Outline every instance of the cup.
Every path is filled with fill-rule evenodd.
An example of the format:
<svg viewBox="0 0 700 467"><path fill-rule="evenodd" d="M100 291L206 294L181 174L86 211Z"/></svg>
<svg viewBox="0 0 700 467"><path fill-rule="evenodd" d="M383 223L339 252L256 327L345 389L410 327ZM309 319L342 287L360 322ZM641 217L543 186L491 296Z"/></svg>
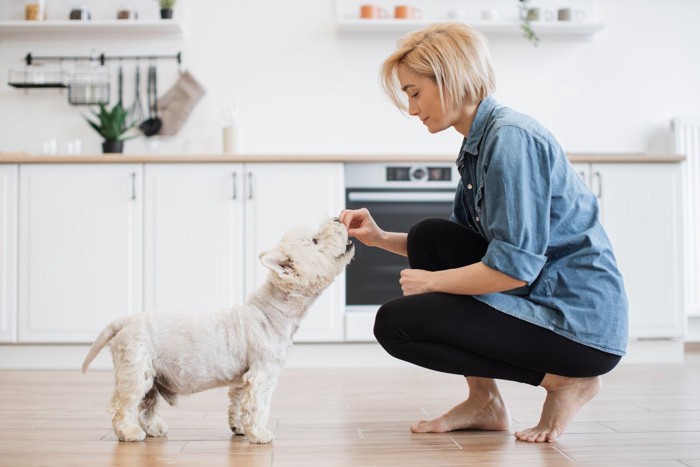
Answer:
<svg viewBox="0 0 700 467"><path fill-rule="evenodd" d="M89 8L86 5L81 7L72 9L70 12L69 17L70 20L90 20L91 16Z"/></svg>
<svg viewBox="0 0 700 467"><path fill-rule="evenodd" d="M82 155L82 140L78 138L75 139L69 140L66 144L66 155Z"/></svg>
<svg viewBox="0 0 700 467"><path fill-rule="evenodd" d="M562 8L558 10L557 16L559 21L571 21L580 22L585 19L585 13L581 10L570 8Z"/></svg>
<svg viewBox="0 0 700 467"><path fill-rule="evenodd" d="M530 21L539 21L543 20L546 21L550 21L554 20L555 16L553 11L549 10L545 10L537 7L527 9L526 19Z"/></svg>
<svg viewBox="0 0 700 467"><path fill-rule="evenodd" d="M417 19L422 17L422 11L416 8L410 6L404 5L397 5L394 11L394 15L395 19Z"/></svg>
<svg viewBox="0 0 700 467"><path fill-rule="evenodd" d="M136 9L132 8L124 8L117 11L117 19L120 20L133 20L138 19L138 13Z"/></svg>
<svg viewBox="0 0 700 467"><path fill-rule="evenodd" d="M448 10L448 18L454 20L464 20L466 19L468 15L467 10L459 9Z"/></svg>
<svg viewBox="0 0 700 467"><path fill-rule="evenodd" d="M493 21L498 20L499 16L499 11L496 9L486 9L481 11L481 18L486 21Z"/></svg>
<svg viewBox="0 0 700 467"><path fill-rule="evenodd" d="M388 18L388 11L376 5L370 4L360 5L360 19L383 19Z"/></svg>
<svg viewBox="0 0 700 467"><path fill-rule="evenodd" d="M25 20L30 21L40 21L46 19L44 4L43 0L41 1L37 1L29 2L25 4Z"/></svg>
<svg viewBox="0 0 700 467"><path fill-rule="evenodd" d="M51 138L42 142L42 152L41 150L42 155L56 155L58 151L58 143L55 138Z"/></svg>

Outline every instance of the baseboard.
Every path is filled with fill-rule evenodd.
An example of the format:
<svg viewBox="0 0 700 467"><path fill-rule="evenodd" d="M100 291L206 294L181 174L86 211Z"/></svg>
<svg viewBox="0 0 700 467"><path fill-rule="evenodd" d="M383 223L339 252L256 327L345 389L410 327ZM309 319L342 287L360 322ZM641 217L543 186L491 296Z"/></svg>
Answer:
<svg viewBox="0 0 700 467"><path fill-rule="evenodd" d="M411 365L389 356L377 343L325 343L313 344L302 343L294 345L290 352L286 368L376 368L405 367ZM26 345L8 344L0 346L0 370L79 370L90 345ZM661 340L630 341L627 356L622 360L622 364L642 364L679 363L683 361L684 345L683 341ZM90 370L103 370L112 369L111 353L107 350L103 350L92 363Z"/></svg>

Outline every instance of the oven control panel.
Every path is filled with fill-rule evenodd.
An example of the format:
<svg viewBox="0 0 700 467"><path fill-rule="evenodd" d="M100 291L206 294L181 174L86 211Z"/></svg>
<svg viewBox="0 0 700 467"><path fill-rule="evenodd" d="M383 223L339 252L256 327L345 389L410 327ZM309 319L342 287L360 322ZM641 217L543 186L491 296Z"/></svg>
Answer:
<svg viewBox="0 0 700 467"><path fill-rule="evenodd" d="M451 167L439 166L432 166L415 165L411 166L386 166L386 181L406 181L447 182L451 181L452 174Z"/></svg>

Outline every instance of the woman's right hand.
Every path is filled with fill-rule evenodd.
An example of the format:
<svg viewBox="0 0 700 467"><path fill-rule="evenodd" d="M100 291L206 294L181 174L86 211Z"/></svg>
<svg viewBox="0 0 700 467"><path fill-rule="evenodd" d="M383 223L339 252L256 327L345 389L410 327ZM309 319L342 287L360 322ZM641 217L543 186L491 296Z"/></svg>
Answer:
<svg viewBox="0 0 700 467"><path fill-rule="evenodd" d="M356 238L364 244L368 246L380 246L385 232L379 228L369 212L365 207L357 210L343 210L340 214L339 219L347 228L349 236Z"/></svg>

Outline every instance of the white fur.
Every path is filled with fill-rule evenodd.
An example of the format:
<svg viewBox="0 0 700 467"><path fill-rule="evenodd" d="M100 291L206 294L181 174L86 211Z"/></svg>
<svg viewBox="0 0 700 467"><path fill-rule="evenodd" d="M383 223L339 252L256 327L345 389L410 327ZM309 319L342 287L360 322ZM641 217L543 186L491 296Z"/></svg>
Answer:
<svg viewBox="0 0 700 467"><path fill-rule="evenodd" d="M168 428L157 413L162 398L173 406L179 394L189 394L221 386L230 386L229 426L237 434L245 434L252 443L270 443L274 436L267 428L271 395L292 343L293 336L312 303L352 259L354 252L344 225L336 219L327 219L317 230L298 228L287 233L276 248L260 253L261 261L270 271L266 282L251 294L246 304L208 314L195 313L148 312L122 317L109 324L96 339L84 361L82 368L83 373L101 349L110 341L115 370L115 390L110 406L114 431L121 441L141 441L147 436L165 436Z"/></svg>

